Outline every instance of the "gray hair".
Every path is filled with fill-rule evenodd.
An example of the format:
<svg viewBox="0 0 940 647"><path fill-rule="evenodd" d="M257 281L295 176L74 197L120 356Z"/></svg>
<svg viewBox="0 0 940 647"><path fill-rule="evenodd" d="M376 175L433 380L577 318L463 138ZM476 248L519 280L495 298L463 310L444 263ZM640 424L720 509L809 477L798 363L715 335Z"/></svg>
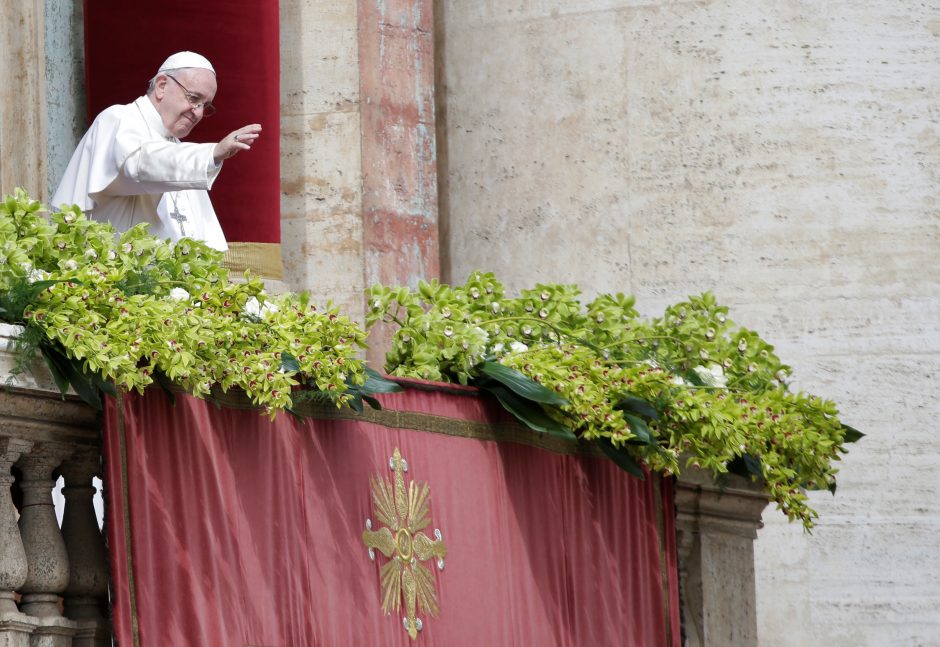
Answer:
<svg viewBox="0 0 940 647"><path fill-rule="evenodd" d="M178 68L162 70L158 72L155 76L150 79L147 90L146 94L149 96L154 93L157 79L160 75L165 75L169 76L182 71L188 70L193 68L185 67L187 68Z"/></svg>

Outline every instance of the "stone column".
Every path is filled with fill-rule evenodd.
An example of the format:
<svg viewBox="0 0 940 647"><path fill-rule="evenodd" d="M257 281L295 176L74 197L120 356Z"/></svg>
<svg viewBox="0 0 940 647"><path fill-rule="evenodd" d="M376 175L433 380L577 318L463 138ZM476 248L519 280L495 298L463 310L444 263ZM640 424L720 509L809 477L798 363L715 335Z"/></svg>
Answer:
<svg viewBox="0 0 940 647"><path fill-rule="evenodd" d="M0 38L3 54L0 58L0 144L4 153L0 158L0 185L7 193L17 186L25 188L34 199L46 200L46 192L45 84L44 29L44 2L40 0L22 0L0 3Z"/></svg>
<svg viewBox="0 0 940 647"><path fill-rule="evenodd" d="M679 479L676 490L676 526L683 628L686 647L705 647L723 645L742 647L757 647L756 598L753 543L762 524L761 515L769 500L760 486L740 477L731 476L720 486L701 470L687 470Z"/></svg>
<svg viewBox="0 0 940 647"><path fill-rule="evenodd" d="M66 500L62 526L62 532L68 556L70 577L64 593L65 603L65 616L78 622L79 628L72 647L105 647L110 645L110 633L107 622L102 615L101 608L107 603L108 583L107 555L103 536L99 528L93 500L96 489L91 483L100 470L100 453L96 450L85 450L74 455L63 463L61 472L65 480L63 491Z"/></svg>
<svg viewBox="0 0 940 647"><path fill-rule="evenodd" d="M7 647L27 647L29 643L29 636L34 627L29 618L17 610L14 594L27 580L27 557L16 521L16 512L9 491L14 479L9 471L21 454L28 452L32 446L31 442L14 438L0 437L0 645Z"/></svg>
<svg viewBox="0 0 940 647"><path fill-rule="evenodd" d="M59 597L69 582L69 568L67 551L56 519L51 491L55 483L52 478L53 472L74 450L68 445L56 441L35 444L32 452L21 457L17 463L22 473L20 487L23 493L23 501L20 513L19 527L27 558L28 572L25 584L19 589L22 594L20 607L23 612L34 617L37 626L31 637L30 647L71 647L76 625L62 616L59 606Z"/></svg>
<svg viewBox="0 0 940 647"><path fill-rule="evenodd" d="M21 608L25 613L38 617L53 617L61 615L58 605L59 594L67 587L69 575L69 566L66 548L56 519L51 491L55 483L52 478L53 472L72 451L65 445L58 443L43 443L35 447L32 453L21 457L17 464L23 475L20 486L24 494L19 526L27 557L28 567L27 581L20 589L23 595Z"/></svg>

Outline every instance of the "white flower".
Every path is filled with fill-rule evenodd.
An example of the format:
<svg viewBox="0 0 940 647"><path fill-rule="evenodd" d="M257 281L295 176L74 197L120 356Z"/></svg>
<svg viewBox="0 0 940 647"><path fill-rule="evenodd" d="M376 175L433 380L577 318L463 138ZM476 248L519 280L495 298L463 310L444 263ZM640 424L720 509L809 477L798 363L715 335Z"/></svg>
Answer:
<svg viewBox="0 0 940 647"><path fill-rule="evenodd" d="M257 317L263 318L270 314L278 311L278 307L274 303L266 302L263 304L255 297L251 297L246 302L243 311L247 314Z"/></svg>
<svg viewBox="0 0 940 647"><path fill-rule="evenodd" d="M721 365L713 363L707 367L703 366L696 366L693 370L705 385L712 386L723 387L727 386L727 378Z"/></svg>
<svg viewBox="0 0 940 647"><path fill-rule="evenodd" d="M93 248L89 248L84 254L84 256L90 259L95 260L98 258L98 253Z"/></svg>
<svg viewBox="0 0 940 647"><path fill-rule="evenodd" d="M525 352L528 350L528 346L522 342L514 341L510 343L510 351L517 354Z"/></svg>
<svg viewBox="0 0 940 647"><path fill-rule="evenodd" d="M28 273L26 278L29 283L33 283L37 281L49 279L49 273L43 270L39 269L31 269Z"/></svg>
<svg viewBox="0 0 940 647"><path fill-rule="evenodd" d="M496 355L500 355L503 351L505 347L504 348L504 343L500 342L495 344L492 348L492 352Z"/></svg>
<svg viewBox="0 0 940 647"><path fill-rule="evenodd" d="M679 376L675 375L671 378L671 383L675 385L682 386L686 385L687 384L683 378Z"/></svg>
<svg viewBox="0 0 940 647"><path fill-rule="evenodd" d="M180 287L176 287L170 290L169 297L176 301L189 301L191 297L188 291Z"/></svg>
<svg viewBox="0 0 940 647"><path fill-rule="evenodd" d="M74 259L70 259L63 262L62 265L63 269L73 271L78 269L78 263Z"/></svg>
<svg viewBox="0 0 940 647"><path fill-rule="evenodd" d="M247 314L257 317L259 317L261 312L261 305L257 298L253 296L246 301L243 311Z"/></svg>

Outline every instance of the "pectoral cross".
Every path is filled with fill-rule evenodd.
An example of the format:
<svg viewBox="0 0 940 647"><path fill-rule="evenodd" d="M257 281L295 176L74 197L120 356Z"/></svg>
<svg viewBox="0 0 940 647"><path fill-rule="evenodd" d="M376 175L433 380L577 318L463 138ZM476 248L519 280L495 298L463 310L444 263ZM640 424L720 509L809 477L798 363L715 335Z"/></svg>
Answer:
<svg viewBox="0 0 940 647"><path fill-rule="evenodd" d="M188 217L179 211L177 200L175 196L171 194L170 197L173 204L173 210L170 214L170 218L179 224L181 236L185 237L186 235L184 223L188 222Z"/></svg>

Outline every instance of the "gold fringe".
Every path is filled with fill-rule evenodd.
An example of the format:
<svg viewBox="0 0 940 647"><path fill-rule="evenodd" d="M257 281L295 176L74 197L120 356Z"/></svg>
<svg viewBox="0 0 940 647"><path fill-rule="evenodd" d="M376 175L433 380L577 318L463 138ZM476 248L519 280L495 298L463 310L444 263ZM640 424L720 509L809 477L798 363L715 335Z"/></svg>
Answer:
<svg viewBox="0 0 940 647"><path fill-rule="evenodd" d="M233 242L228 242L228 248L223 258L222 265L232 273L241 276L247 268L254 274L269 279L282 280L284 275L281 254L281 247L279 243Z"/></svg>

